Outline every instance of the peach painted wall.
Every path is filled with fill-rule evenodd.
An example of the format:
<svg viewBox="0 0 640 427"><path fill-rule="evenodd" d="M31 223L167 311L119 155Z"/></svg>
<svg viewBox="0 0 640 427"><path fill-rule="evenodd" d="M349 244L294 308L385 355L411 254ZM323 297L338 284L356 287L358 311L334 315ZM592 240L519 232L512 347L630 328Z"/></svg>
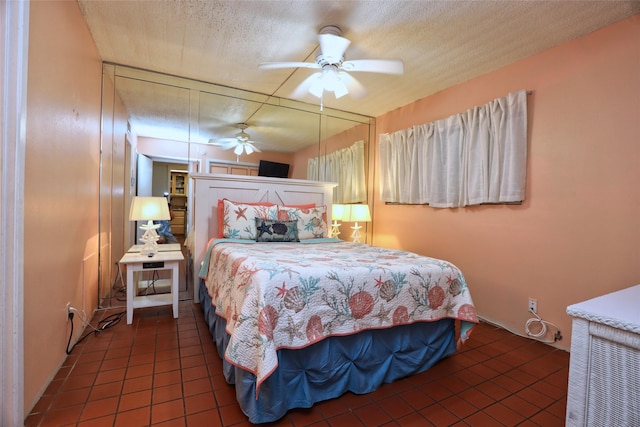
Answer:
<svg viewBox="0 0 640 427"><path fill-rule="evenodd" d="M565 338L556 345L567 350L570 346L571 318L565 313L568 305L640 283L640 14L581 38L572 41L396 110L377 119L377 133L385 133L450 116L520 89L534 91L528 98L529 118L526 199L521 206L484 206L456 209L437 209L424 206L388 206L379 201L379 187L374 190L374 244L395 247L449 260L462 269L481 317L523 335L527 318L527 298L538 299L538 311L542 318L558 325Z"/></svg>
<svg viewBox="0 0 640 427"><path fill-rule="evenodd" d="M47 386L56 387L60 385L53 377L66 357L65 351L70 330L66 310L67 301L91 315L97 306L98 196L101 93L101 60L76 2L31 2L28 65L24 216L24 245L25 257L24 280L24 391L25 412L29 412ZM76 340L82 324L76 320Z"/></svg>

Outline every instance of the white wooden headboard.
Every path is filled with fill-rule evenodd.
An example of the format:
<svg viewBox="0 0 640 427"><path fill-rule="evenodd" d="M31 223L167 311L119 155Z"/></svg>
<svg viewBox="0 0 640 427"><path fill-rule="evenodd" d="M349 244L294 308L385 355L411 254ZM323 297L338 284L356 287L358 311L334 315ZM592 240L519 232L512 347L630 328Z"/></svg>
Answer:
<svg viewBox="0 0 640 427"><path fill-rule="evenodd" d="M327 221L331 223L331 210L333 190L337 183L332 183L304 180L219 174L191 174L193 194L193 199L191 206L193 212L191 229L189 231L189 244L193 259L195 290L194 294L196 302L198 301L198 277L200 266L205 254L207 244L211 238L217 236L218 221L217 208L218 200L226 198L238 202L267 202L285 205L296 205L314 203L318 206L327 205Z"/></svg>

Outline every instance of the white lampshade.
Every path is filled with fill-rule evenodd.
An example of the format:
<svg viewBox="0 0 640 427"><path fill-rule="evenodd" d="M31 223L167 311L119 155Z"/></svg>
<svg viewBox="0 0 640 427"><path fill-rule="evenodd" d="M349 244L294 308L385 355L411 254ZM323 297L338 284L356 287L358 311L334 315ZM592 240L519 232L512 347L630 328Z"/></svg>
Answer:
<svg viewBox="0 0 640 427"><path fill-rule="evenodd" d="M165 197L141 197L134 197L131 206L129 218L132 221L138 221L169 220L171 219L167 200Z"/></svg>
<svg viewBox="0 0 640 427"><path fill-rule="evenodd" d="M369 208L369 206L365 204L353 204L351 205L345 205L345 213L342 219L343 221L352 222L370 222L371 218Z"/></svg>
<svg viewBox="0 0 640 427"><path fill-rule="evenodd" d="M354 222L355 224L351 228L354 230L352 236L353 242L360 242L360 230L363 226L358 225L358 222L370 222L371 218L369 208L369 206L365 204L352 204L350 205L345 205L345 211L342 220L348 222Z"/></svg>
<svg viewBox="0 0 640 427"><path fill-rule="evenodd" d="M139 228L146 231L140 239L140 240L145 243L140 252L144 255L152 257L156 254L158 250L157 241L159 237L155 230L161 225L152 223L155 220L171 220L167 199L164 197L142 197L134 197L131 206L129 217L131 221L148 221Z"/></svg>
<svg viewBox="0 0 640 427"><path fill-rule="evenodd" d="M333 204L332 207L332 215L331 217L334 222L336 221L340 221L344 219L345 211L345 205L339 204Z"/></svg>

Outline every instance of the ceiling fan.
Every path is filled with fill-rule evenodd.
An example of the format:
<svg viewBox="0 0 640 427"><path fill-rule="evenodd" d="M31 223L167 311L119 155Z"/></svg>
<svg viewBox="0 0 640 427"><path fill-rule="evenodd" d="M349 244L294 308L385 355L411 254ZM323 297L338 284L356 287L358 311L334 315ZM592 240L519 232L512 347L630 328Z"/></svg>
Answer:
<svg viewBox="0 0 640 427"><path fill-rule="evenodd" d="M245 132L248 127L248 125L244 123L240 123L235 126L241 130L234 137L215 139L210 139L208 142L213 145L220 147L225 150L234 148L234 152L238 157L244 153L248 155L254 152L262 152L254 144L256 142L251 140L250 135Z"/></svg>
<svg viewBox="0 0 640 427"><path fill-rule="evenodd" d="M319 33L320 52L314 62L268 62L259 64L259 68L264 69L289 68L307 68L320 70L305 79L292 93L292 98L299 98L308 92L321 99L324 91L333 92L337 99L348 94L357 99L366 96L367 92L363 85L350 75L349 72L370 72L392 74L403 74L403 61L395 59L375 59L345 60L344 54L351 42L342 36L341 28L333 25L322 27Z"/></svg>

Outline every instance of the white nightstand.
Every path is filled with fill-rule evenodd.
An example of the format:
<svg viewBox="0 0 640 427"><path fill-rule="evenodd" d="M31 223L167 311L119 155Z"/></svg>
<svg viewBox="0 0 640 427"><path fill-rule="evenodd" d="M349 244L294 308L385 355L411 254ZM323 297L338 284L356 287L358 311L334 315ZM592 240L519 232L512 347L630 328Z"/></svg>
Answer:
<svg viewBox="0 0 640 427"><path fill-rule="evenodd" d="M153 257L144 256L137 252L131 250L124 255L119 262L127 267L126 279L127 291L127 324L131 324L133 319L133 309L137 308L158 306L165 305L173 305L173 317L178 319L178 305L179 263L185 259L177 244L177 250L161 250ZM137 296L140 276L134 281L134 273L138 271L138 276L143 272L152 272L158 270L172 270L171 279L170 293L157 294ZM166 246L166 249L175 249L171 247L175 245L159 245ZM135 246L131 249L135 250Z"/></svg>

